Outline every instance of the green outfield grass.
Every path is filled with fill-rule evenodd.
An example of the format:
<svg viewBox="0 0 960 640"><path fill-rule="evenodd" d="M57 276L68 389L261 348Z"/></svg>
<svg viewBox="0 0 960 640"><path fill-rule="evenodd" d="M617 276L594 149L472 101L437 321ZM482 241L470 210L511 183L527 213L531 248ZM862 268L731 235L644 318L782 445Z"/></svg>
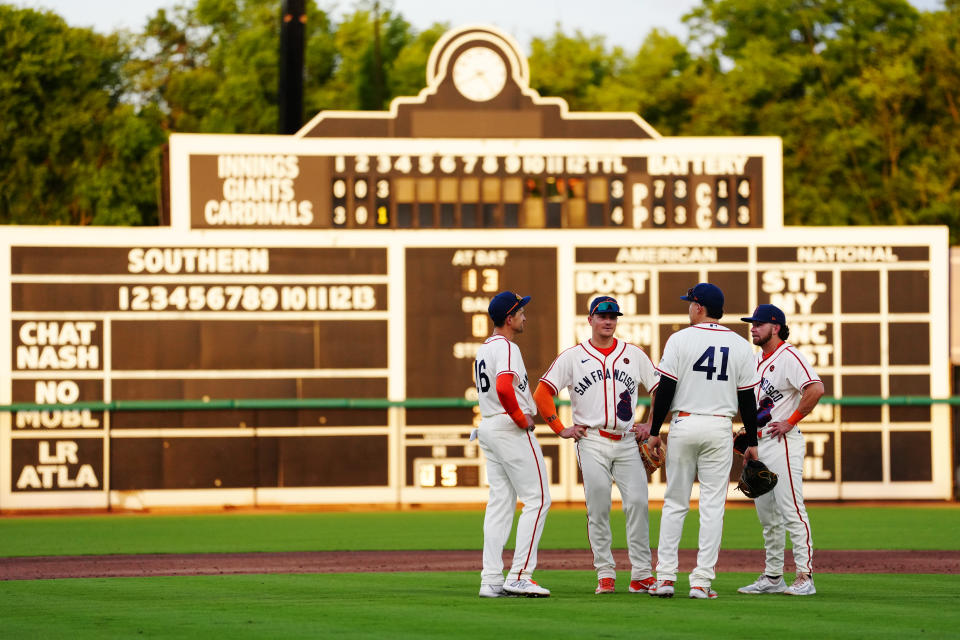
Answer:
<svg viewBox="0 0 960 640"><path fill-rule="evenodd" d="M360 550L481 549L483 510L458 511L230 513L183 515L149 515L135 514L80 516L0 517L0 557L19 556L156 553ZM960 549L960 507L886 507L829 505L809 507L815 547L825 549ZM541 548L558 549L587 547L583 507L554 509L548 515ZM726 510L723 549L762 549L761 531L754 510L740 507ZM689 512L681 544L685 548L696 548L698 512ZM625 548L623 514L619 509L612 513L615 548ZM651 510L651 540L655 546L659 529L659 510Z"/></svg>
<svg viewBox="0 0 960 640"><path fill-rule="evenodd" d="M3 604L2 636L13 638L49 637L94 638L168 637L185 638L471 638L522 637L553 638L738 638L753 637L872 638L955 638L960 624L960 595L955 576L823 575L817 577L818 595L798 599L780 595L747 596L736 593L736 588L753 580L753 574L721 574L714 584L721 597L714 601L689 600L684 589L673 600L626 593L627 573L621 573L618 594L594 596L595 576L592 571L543 571L537 577L554 592L550 599L478 599L478 573L435 573L215 576L139 579L85 579L0 582L0 600Z"/></svg>

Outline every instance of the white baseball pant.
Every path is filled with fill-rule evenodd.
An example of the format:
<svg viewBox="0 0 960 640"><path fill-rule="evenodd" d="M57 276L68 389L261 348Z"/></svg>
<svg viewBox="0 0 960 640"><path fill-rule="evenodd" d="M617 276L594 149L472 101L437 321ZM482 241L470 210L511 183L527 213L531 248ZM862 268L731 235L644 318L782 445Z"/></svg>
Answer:
<svg viewBox="0 0 960 640"><path fill-rule="evenodd" d="M676 414L670 425L665 466L667 478L660 528L657 571L658 580L676 580L678 568L678 550L685 518L689 510L693 482L696 477L700 484L699 512L700 516L699 543L696 568L689 574L690 587L700 586L709 588L713 580L720 547L726 498L733 455L731 441L732 423L730 418L693 414L682 417Z"/></svg>
<svg viewBox="0 0 960 640"><path fill-rule="evenodd" d="M503 414L483 418L478 428L478 440L486 459L487 478L490 488L484 521L483 567L481 577L481 584L500 585L504 583L502 553L510 533L518 499L524 504L517 525L515 552L511 568L507 576L508 581L531 577L536 567L538 547L551 501L546 467L540 445L531 432L519 429L509 416Z"/></svg>
<svg viewBox="0 0 960 640"><path fill-rule="evenodd" d="M651 576L651 553L649 541L648 498L647 478L634 435L628 432L619 442L601 436L596 428L587 430L587 437L577 442L578 461L582 472L588 523L588 534L598 578L616 578L616 565L612 550L612 537L610 523L612 481L616 482L622 498L625 517L628 554L631 564L631 580L641 580Z"/></svg>
<svg viewBox="0 0 960 640"><path fill-rule="evenodd" d="M798 573L812 573L812 537L809 518L806 511L802 493L802 476L805 451L805 442L802 434L795 428L778 441L776 437L760 437L758 448L759 459L772 471L778 475L778 482L772 491L755 499L757 514L762 525L766 555L765 574L773 576L782 575L784 566L785 532L789 532L793 548L794 559Z"/></svg>

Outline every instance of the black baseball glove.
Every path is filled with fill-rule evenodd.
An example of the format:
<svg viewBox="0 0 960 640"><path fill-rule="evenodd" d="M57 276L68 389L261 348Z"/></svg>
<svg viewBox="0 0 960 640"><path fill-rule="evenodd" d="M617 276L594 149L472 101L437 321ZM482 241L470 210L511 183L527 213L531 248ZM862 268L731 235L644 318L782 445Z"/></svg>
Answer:
<svg viewBox="0 0 960 640"><path fill-rule="evenodd" d="M748 460L742 471L737 489L749 498L754 499L772 490L776 485L778 480L778 476L767 468L766 465L758 460Z"/></svg>

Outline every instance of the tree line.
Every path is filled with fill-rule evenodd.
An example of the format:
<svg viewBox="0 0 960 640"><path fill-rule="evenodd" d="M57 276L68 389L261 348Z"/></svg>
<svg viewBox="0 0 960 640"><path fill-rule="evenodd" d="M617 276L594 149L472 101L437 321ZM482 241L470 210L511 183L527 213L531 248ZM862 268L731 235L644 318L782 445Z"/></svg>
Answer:
<svg viewBox="0 0 960 640"><path fill-rule="evenodd" d="M960 0L945 0L942 9L920 12L905 0L704 0L683 18L691 33L686 40L656 29L639 39L635 51L608 45L602 36L561 30L533 39L529 59L532 86L543 95L564 97L574 111L636 111L664 136L781 136L784 150L785 223L795 225L949 224L952 245L960 240ZM162 148L170 132L276 133L280 17L278 0L189 0L170 10L158 9L141 32L99 33L69 26L56 14L0 4L0 223L144 225L157 224ZM424 86L426 61L432 46L450 25L439 23L417 32L398 12L368 1L338 20L308 0L304 102L306 119L322 109L385 109L395 96L414 95Z"/></svg>

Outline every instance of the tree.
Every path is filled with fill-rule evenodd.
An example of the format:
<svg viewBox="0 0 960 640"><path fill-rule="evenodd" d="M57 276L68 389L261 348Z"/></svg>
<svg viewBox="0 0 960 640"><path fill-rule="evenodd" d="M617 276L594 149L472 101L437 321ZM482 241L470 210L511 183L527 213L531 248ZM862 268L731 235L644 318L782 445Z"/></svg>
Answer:
<svg viewBox="0 0 960 640"><path fill-rule="evenodd" d="M178 5L169 14L164 8L157 11L135 43L138 54L128 68L141 99L158 106L165 114L164 126L168 131L234 133L275 133L277 129L277 104L280 20L279 3L274 0L198 0L194 6ZM327 15L311 1L307 3L305 87L322 85L330 79L333 70L335 49L331 24ZM311 114L310 93L305 92L306 113Z"/></svg>
<svg viewBox="0 0 960 640"><path fill-rule="evenodd" d="M0 111L4 115L0 132L0 222L20 224L154 224L157 218L158 153L163 140L157 111L149 107L139 108L122 100L128 89L122 70L129 53L120 36L101 36L90 30L70 28L57 15L0 5Z"/></svg>

